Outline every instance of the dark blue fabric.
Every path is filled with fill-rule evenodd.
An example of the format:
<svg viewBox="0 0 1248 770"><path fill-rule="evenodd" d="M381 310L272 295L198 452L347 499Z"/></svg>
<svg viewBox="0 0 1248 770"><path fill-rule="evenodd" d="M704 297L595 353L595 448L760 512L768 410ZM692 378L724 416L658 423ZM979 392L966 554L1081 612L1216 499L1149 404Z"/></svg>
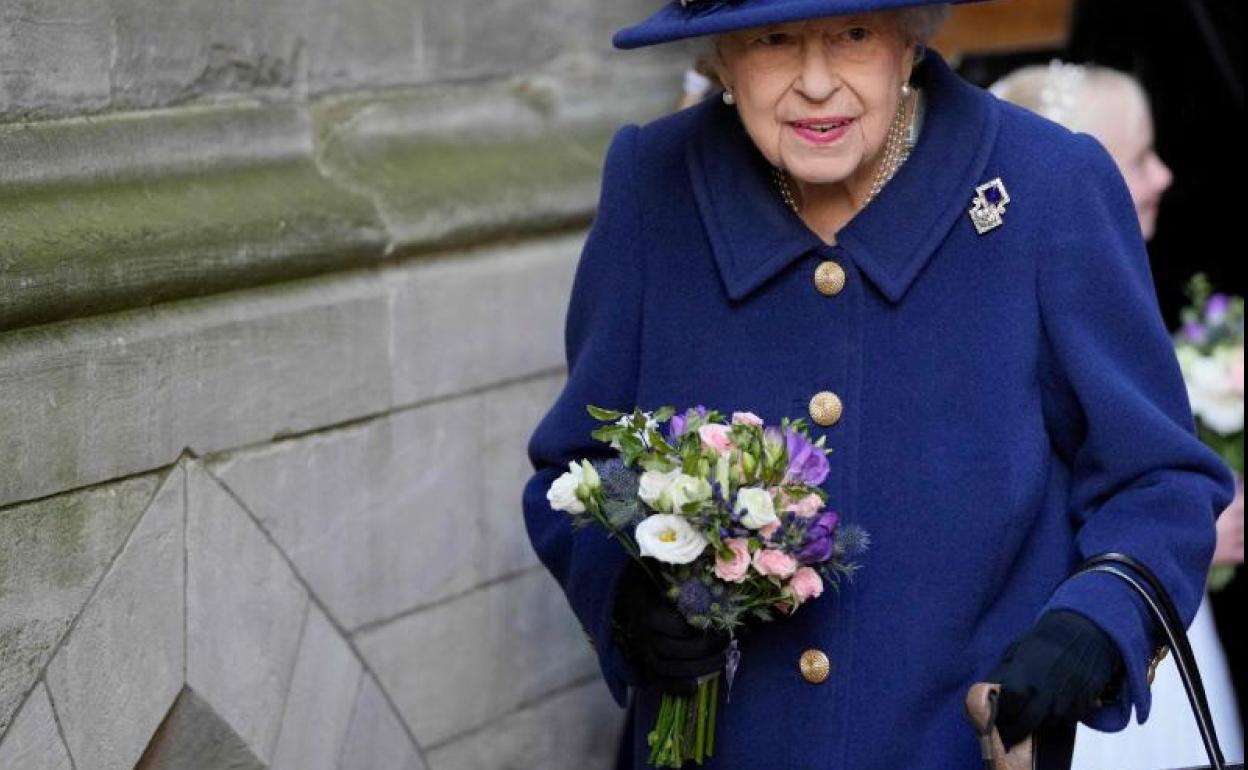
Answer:
<svg viewBox="0 0 1248 770"><path fill-rule="evenodd" d="M863 525L873 537L855 581L746 637L731 703L721 708L713 768L848 768L852 770L961 770L977 766L978 748L961 706L967 689L991 671L1008 645L1048 610L1070 609L1092 620L1114 640L1128 669L1123 695L1084 720L1098 730L1120 730L1134 708L1146 719L1150 700L1144 672L1154 644L1150 620L1131 591L1107 574L1062 581L1086 556L1115 549L1140 558L1165 581L1187 623L1195 616L1214 545L1214 519L1233 496L1232 474L1198 439L1169 336L1159 315L1133 205L1113 161L1097 142L995 99L960 79L933 53L913 75L929 99L926 124L910 160L828 246L787 209L734 110L715 98L647 125L622 127L608 149L599 209L577 269L566 325L569 382L528 443L535 473L524 490L524 515L533 544L596 644L604 679L621 706L635 677L611 640L610 618L615 585L627 557L598 530L571 531L566 515L550 510L544 491L573 457L608 455L591 437L587 403L622 409L702 404L725 411L752 410L769 422L806 415L811 395L829 389L843 399L843 417L833 426L812 428L833 450L824 489L843 520ZM999 176L1012 196L1001 227L979 236L967 214L976 186ZM634 760L641 768L657 697L645 688L632 693ZM835 259L848 273L845 289L831 298L816 291L812 274L822 260ZM820 648L831 658L832 676L817 686L801 678L797 659L806 648Z"/></svg>
<svg viewBox="0 0 1248 770"><path fill-rule="evenodd" d="M896 9L901 7L945 3L977 2L981 0L703 0L684 8L678 0L670 0L658 11L641 23L618 30L613 37L613 46L622 49L630 49L687 38L773 24L807 19Z"/></svg>

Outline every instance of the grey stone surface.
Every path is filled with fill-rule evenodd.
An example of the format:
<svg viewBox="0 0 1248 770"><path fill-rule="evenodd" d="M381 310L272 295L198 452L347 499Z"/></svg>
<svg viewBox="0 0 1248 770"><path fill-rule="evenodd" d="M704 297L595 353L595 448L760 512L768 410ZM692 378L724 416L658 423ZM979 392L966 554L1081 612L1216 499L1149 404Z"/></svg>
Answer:
<svg viewBox="0 0 1248 770"><path fill-rule="evenodd" d="M653 11L653 4L638 0L606 4L577 0L487 0L470 5L418 4L396 0L276 0L259 4L164 4L141 0L10 0L0 7L0 121L26 116L44 118L72 113L138 109L248 97L272 101L303 99L310 93L447 80L462 80L535 69L570 69L578 52L608 53L610 32ZM640 62L637 53L628 58L616 54L617 67ZM646 58L661 58L669 52L658 51Z"/></svg>
<svg viewBox="0 0 1248 770"><path fill-rule="evenodd" d="M369 196L386 223L394 254L425 252L434 248L584 224L596 201L603 151L617 123L654 116L667 109L678 85L670 64L664 73L646 65L606 72L591 60L549 70L465 85L442 83L381 94L348 94L320 100L313 108L319 160L323 171L342 186ZM436 13L475 13L466 7Z"/></svg>
<svg viewBox="0 0 1248 770"><path fill-rule="evenodd" d="M530 472L524 450L528 433L554 398L554 377L505 386L481 394L441 401L367 422L231 454L213 462L213 471L257 515L341 625L354 629L436 601L498 577L538 563L525 534L519 503L520 489Z"/></svg>
<svg viewBox="0 0 1248 770"><path fill-rule="evenodd" d="M394 294L394 392L396 403L405 404L475 388L494 382L564 365L563 327L567 298L584 237L583 233L533 243L476 251L443 259L411 269L386 272Z"/></svg>
<svg viewBox="0 0 1248 770"><path fill-rule="evenodd" d="M9 0L0 6L0 120L30 115L76 111L91 111L107 107L110 101L112 45L107 5L76 0Z"/></svg>
<svg viewBox="0 0 1248 770"><path fill-rule="evenodd" d="M67 751L58 733L53 712L44 685L39 685L31 694L7 732L0 730L0 767L4 770L71 770L71 762Z"/></svg>
<svg viewBox="0 0 1248 770"><path fill-rule="evenodd" d="M459 537L447 536L456 520L476 521L480 508L480 479L467 470L476 466L480 418L475 398L443 402L341 430L321 433L235 455L214 466L214 472L250 506L340 623L350 629L473 585L484 565L478 564L479 540L470 524Z"/></svg>
<svg viewBox="0 0 1248 770"><path fill-rule="evenodd" d="M302 28L312 20L307 18L308 4L302 0L269 0L262 4L231 4L224 7L211 3L151 3L144 0L114 0L115 53L111 69L113 105L125 109L143 108L193 100L221 93L244 93L275 97L297 95L303 91L306 50Z"/></svg>
<svg viewBox="0 0 1248 770"><path fill-rule="evenodd" d="M363 84L373 88L425 81L428 77L424 43L421 37L423 4L390 0L309 0L308 22L303 33L308 41L307 72L308 88L313 93L325 93Z"/></svg>
<svg viewBox="0 0 1248 770"><path fill-rule="evenodd" d="M287 163L309 157L313 151L313 133L308 109L302 104L245 102L222 104L188 105L175 109L115 113L88 118L74 117L37 123L0 123L0 156L5 158L4 174L0 178L0 187L9 194L56 186L82 186L95 182L112 185L122 182L196 173L215 173L245 167Z"/></svg>
<svg viewBox="0 0 1248 770"><path fill-rule="evenodd" d="M140 759L134 766L134 770L267 770L266 766L258 760L245 743L193 690L185 687L179 695Z"/></svg>
<svg viewBox="0 0 1248 770"><path fill-rule="evenodd" d="M390 695L421 746L433 745L474 729L522 704L597 671L595 660L564 597L548 573L539 567L508 581L501 582L356 635L357 647Z"/></svg>
<svg viewBox="0 0 1248 770"><path fill-rule="evenodd" d="M271 766L272 770L336 770L349 724L356 695L359 690L362 665L346 642L338 633L320 609L313 604L308 610L299 651Z"/></svg>
<svg viewBox="0 0 1248 770"><path fill-rule="evenodd" d="M430 770L587 770L610 770L613 766L625 715L599 681L592 682L569 689L531 706L511 713L476 733L432 749L428 755Z"/></svg>
<svg viewBox="0 0 1248 770"><path fill-rule="evenodd" d="M309 600L285 561L237 502L195 462L187 466L188 508L187 538L188 556L187 587L187 683L240 736L260 761L270 763L292 675Z"/></svg>
<svg viewBox="0 0 1248 770"><path fill-rule="evenodd" d="M47 681L71 755L84 766L103 770L131 770L181 689L184 670L184 474L180 466L170 473L66 640L47 668Z"/></svg>
<svg viewBox="0 0 1248 770"><path fill-rule="evenodd" d="M365 674L357 697L338 770L427 770L418 750L410 739L400 720L386 701L375 680L369 675Z"/></svg>
<svg viewBox="0 0 1248 770"><path fill-rule="evenodd" d="M605 141L619 122L640 120L666 110L675 91L673 71L645 63L607 69L594 57L579 56L548 67L485 83L438 84L327 95L312 102L238 100L180 105L175 108L0 125L0 156L11 159L0 179L0 196L6 216L0 222L0 259L8 268L0 274L0 331L373 264L391 255L584 224L593 210ZM502 19L521 10L512 0L495 0L489 9L430 5L429 15ZM379 23L393 32L414 9L379 0L367 0ZM587 15L580 0L542 0L563 9L550 18ZM231 67L247 65L224 43L211 49ZM306 5L333 6L327 24L342 15L341 0L297 0ZM334 32L317 26L309 47L323 41ZM352 8L352 22L368 14ZM166 9L148 19L158 24ZM22 23L40 16L33 9Z"/></svg>
<svg viewBox="0 0 1248 770"><path fill-rule="evenodd" d="M148 311L135 311L103 317L84 324L59 324L0 335L0 424L7 426L0 439L0 505L166 465L188 445L202 453L268 439L277 434L300 431L384 410L390 404L388 302L379 281L364 273L306 280L209 299L186 301Z"/></svg>
<svg viewBox="0 0 1248 770"><path fill-rule="evenodd" d="M438 79L462 76L494 75L532 68L555 58L569 39L573 39L584 26L580 21L585 3L554 0L478 0L471 4L431 3L424 6L423 37L432 75Z"/></svg>
<svg viewBox="0 0 1248 770"><path fill-rule="evenodd" d="M324 179L309 158L204 170L188 160L185 168L156 178L115 181L84 176L63 185L5 196L0 188L5 214L0 252L7 269L0 277L0 290L8 299L0 309L0 330L74 318L371 264L379 260L389 239L369 201ZM138 122L131 131L144 136L146 127Z"/></svg>
<svg viewBox="0 0 1248 770"><path fill-rule="evenodd" d="M160 474L154 473L0 510L0 650L0 735L4 729L104 572L125 541L160 483Z"/></svg>
<svg viewBox="0 0 1248 770"><path fill-rule="evenodd" d="M542 377L491 391L482 397L481 417L483 436L481 443L481 467L490 469L482 480L483 494L480 534L483 564L492 565L502 574L540 563L527 536L520 500L524 485L534 472L527 456L527 444L530 434L556 398L567 377L561 370L558 375Z"/></svg>

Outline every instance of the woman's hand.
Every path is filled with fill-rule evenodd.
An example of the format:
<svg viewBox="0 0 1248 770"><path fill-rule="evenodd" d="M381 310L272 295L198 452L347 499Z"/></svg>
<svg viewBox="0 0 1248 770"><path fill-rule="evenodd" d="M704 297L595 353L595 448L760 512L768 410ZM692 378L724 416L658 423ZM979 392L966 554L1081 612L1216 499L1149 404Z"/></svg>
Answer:
<svg viewBox="0 0 1248 770"><path fill-rule="evenodd" d="M1100 628L1080 614L1065 609L1046 613L1032 628L1012 644L987 680L1002 684L996 724L1006 749L1041 728L1076 722L1101 704L1101 699L1111 685L1118 684L1123 670L1122 660L1115 644Z"/></svg>
<svg viewBox="0 0 1248 770"><path fill-rule="evenodd" d="M669 694L693 694L696 690L696 678L722 670L725 663L725 652L730 639L726 633L714 630L700 630L689 624L670 599L663 595L640 566L632 562L621 579L615 610L616 619L623 633L622 645L643 671L646 682Z"/></svg>
<svg viewBox="0 0 1248 770"><path fill-rule="evenodd" d="M1213 566L1222 565L1238 565L1244 562L1244 488L1242 480L1238 480L1234 499L1218 518L1216 524L1217 540L1212 562Z"/></svg>

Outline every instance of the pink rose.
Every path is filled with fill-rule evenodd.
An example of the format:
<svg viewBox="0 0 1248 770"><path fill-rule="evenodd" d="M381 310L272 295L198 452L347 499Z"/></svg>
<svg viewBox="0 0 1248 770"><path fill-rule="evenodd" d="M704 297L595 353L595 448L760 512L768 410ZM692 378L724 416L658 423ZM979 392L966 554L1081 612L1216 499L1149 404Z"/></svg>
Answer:
<svg viewBox="0 0 1248 770"><path fill-rule="evenodd" d="M795 602L799 605L811 598L818 598L823 593L823 581L815 570L809 567L801 567L793 575L788 585L788 589L792 594Z"/></svg>
<svg viewBox="0 0 1248 770"><path fill-rule="evenodd" d="M781 551L773 549L761 549L754 554L753 565L760 574L786 578L793 574L797 568L797 563L794 558Z"/></svg>
<svg viewBox="0 0 1248 770"><path fill-rule="evenodd" d="M750 557L747 540L743 538L730 538L724 540L724 545L732 551L732 558L726 561L717 555L714 570L715 575L724 581L736 583L744 582L750 563Z"/></svg>
<svg viewBox="0 0 1248 770"><path fill-rule="evenodd" d="M699 427L699 435L704 446L710 447L722 455L731 452L734 447L729 437L730 427L725 425L713 424L707 424Z"/></svg>
<svg viewBox="0 0 1248 770"><path fill-rule="evenodd" d="M796 501L788 501L782 509L794 512L797 517L804 518L811 518L818 514L823 505L822 499L816 493L810 493Z"/></svg>
<svg viewBox="0 0 1248 770"><path fill-rule="evenodd" d="M749 425L761 427L764 421L752 412L741 412L733 412L731 422L735 425Z"/></svg>

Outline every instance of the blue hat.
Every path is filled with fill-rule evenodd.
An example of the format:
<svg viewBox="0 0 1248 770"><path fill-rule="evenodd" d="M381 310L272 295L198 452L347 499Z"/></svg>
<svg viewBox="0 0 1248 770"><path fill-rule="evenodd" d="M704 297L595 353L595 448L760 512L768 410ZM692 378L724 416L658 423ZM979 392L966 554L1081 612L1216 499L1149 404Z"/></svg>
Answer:
<svg viewBox="0 0 1248 770"><path fill-rule="evenodd" d="M887 10L910 6L935 4L941 2L974 2L979 0L686 0L683 6L680 0L672 0L643 22L617 31L613 37L613 46L622 49L630 49L687 38L785 22L814 18Z"/></svg>

